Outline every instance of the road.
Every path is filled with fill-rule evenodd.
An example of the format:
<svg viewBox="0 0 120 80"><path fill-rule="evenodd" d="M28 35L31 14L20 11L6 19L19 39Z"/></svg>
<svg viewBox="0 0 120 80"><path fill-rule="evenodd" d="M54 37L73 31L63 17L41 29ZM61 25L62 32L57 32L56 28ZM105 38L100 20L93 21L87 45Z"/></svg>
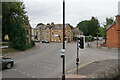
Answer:
<svg viewBox="0 0 120 80"><path fill-rule="evenodd" d="M26 51L21 52L17 53L15 53L8 56L12 58L15 60L15 66L11 69L7 70L3 70L2 73L2 77L5 78L57 78L61 77L62 71L62 62L61 55L60 51L62 47L62 43L51 43L47 44L41 43L37 43L36 47L33 48ZM87 46L85 50L80 50L80 55L79 53L80 61L80 66L82 66L92 61L99 60L114 59L118 59L118 50L101 49L93 48L87 48ZM66 59L66 74L70 72L76 65L76 43L72 42L74 43L67 43L66 46L66 53L65 51Z"/></svg>

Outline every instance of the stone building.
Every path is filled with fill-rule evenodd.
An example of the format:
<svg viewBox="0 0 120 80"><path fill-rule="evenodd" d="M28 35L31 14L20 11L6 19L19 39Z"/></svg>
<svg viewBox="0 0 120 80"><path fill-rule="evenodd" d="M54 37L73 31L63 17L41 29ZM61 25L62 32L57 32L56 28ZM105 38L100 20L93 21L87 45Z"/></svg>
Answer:
<svg viewBox="0 0 120 80"><path fill-rule="evenodd" d="M51 31L51 41L54 42L63 42L63 24L56 24L52 26ZM70 26L67 24L65 24L65 40L68 42L72 41L72 35Z"/></svg>
<svg viewBox="0 0 120 80"><path fill-rule="evenodd" d="M61 24L56 24L52 23L49 25L38 25L34 30L35 39L40 40L38 41L47 40L51 42L63 42L63 25ZM70 26L67 24L65 25L65 29L66 33L65 31L65 37L66 41L70 42L72 39L72 35Z"/></svg>

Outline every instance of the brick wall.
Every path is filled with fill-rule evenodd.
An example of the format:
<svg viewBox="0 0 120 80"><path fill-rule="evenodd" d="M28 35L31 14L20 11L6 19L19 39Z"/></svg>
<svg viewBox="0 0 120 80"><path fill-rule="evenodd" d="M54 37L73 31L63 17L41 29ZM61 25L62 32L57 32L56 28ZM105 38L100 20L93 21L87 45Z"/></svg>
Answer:
<svg viewBox="0 0 120 80"><path fill-rule="evenodd" d="M111 47L120 48L120 16L116 16L116 24L115 24L106 31L106 45L107 47Z"/></svg>

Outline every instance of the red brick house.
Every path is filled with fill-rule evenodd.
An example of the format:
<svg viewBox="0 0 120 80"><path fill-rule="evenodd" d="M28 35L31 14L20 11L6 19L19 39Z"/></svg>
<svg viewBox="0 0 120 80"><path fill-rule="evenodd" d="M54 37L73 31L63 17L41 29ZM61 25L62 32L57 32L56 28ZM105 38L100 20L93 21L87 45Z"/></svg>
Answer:
<svg viewBox="0 0 120 80"><path fill-rule="evenodd" d="M120 15L117 15L116 18L116 24L114 24L112 25L107 27L106 32L106 42L105 44L107 47L114 48L112 47L116 48L120 48Z"/></svg>

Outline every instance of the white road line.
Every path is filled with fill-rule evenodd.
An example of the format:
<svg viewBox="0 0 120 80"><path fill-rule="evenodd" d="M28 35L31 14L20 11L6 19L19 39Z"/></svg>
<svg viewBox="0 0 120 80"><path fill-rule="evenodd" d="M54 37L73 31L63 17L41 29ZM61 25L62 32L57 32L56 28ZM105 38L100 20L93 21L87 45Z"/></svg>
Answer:
<svg viewBox="0 0 120 80"><path fill-rule="evenodd" d="M31 74L27 74L29 78L30 75Z"/></svg>
<svg viewBox="0 0 120 80"><path fill-rule="evenodd" d="M83 67L96 61L100 61L107 60L109 59L102 59L100 60L94 60L85 64L79 66L78 69L79 69ZM76 67L75 69L76 65L73 69L67 71L67 73L70 73L76 70Z"/></svg>
<svg viewBox="0 0 120 80"><path fill-rule="evenodd" d="M32 78L35 78L35 76L32 76Z"/></svg>

